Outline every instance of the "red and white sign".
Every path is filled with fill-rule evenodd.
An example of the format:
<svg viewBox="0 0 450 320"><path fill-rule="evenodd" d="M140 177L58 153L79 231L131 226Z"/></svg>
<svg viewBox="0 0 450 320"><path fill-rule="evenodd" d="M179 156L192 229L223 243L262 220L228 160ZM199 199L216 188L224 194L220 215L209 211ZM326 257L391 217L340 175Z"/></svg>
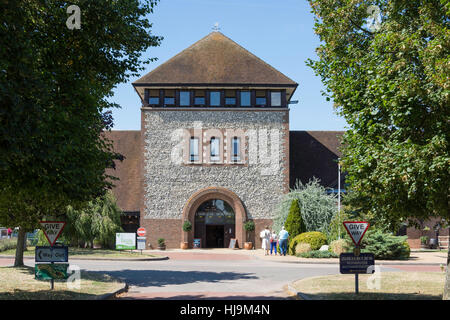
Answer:
<svg viewBox="0 0 450 320"><path fill-rule="evenodd" d="M355 245L355 246L359 246L360 243L365 233L369 227L370 226L369 222L357 221L344 221L343 223L345 228L352 239Z"/></svg>
<svg viewBox="0 0 450 320"><path fill-rule="evenodd" d="M66 222L58 221L41 221L40 224L43 232L51 246L53 246L60 235L65 226Z"/></svg>
<svg viewBox="0 0 450 320"><path fill-rule="evenodd" d="M142 227L137 230L137 235L141 237L144 237L146 235L146 231L145 228Z"/></svg>

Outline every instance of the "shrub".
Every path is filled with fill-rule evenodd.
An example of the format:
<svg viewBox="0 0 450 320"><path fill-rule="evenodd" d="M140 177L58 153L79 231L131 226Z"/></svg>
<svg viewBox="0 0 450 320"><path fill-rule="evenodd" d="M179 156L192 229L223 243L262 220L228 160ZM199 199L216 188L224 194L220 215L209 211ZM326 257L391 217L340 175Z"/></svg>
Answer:
<svg viewBox="0 0 450 320"><path fill-rule="evenodd" d="M285 228L286 230L292 238L306 231L306 229L302 218L298 201L298 199L294 199L291 204L287 218L285 224Z"/></svg>
<svg viewBox="0 0 450 320"><path fill-rule="evenodd" d="M337 258L338 256L336 253L328 251L324 251L314 250L309 252L301 253L297 254L296 256L304 258Z"/></svg>
<svg viewBox="0 0 450 320"><path fill-rule="evenodd" d="M384 233L378 230L373 231L368 231L362 241L362 245L363 249L361 252L368 252L373 253L376 259L405 259L409 258L410 254L410 247L406 240L408 236L394 236L390 234Z"/></svg>
<svg viewBox="0 0 450 320"><path fill-rule="evenodd" d="M165 246L165 239L164 238L160 238L156 241L158 241L158 245L161 246Z"/></svg>
<svg viewBox="0 0 450 320"><path fill-rule="evenodd" d="M312 231L314 232L306 232L298 235L290 241L289 246L289 254L294 255L295 253L295 249L298 243L306 243L310 244L312 250L316 250L320 249L321 246L326 244L327 240L326 235L322 233L317 231Z"/></svg>
<svg viewBox="0 0 450 320"><path fill-rule="evenodd" d="M335 240L330 243L329 250L330 251L338 255L339 255L342 253L349 252L351 248L351 245L347 240L343 239L338 239L340 240Z"/></svg>
<svg viewBox="0 0 450 320"><path fill-rule="evenodd" d="M311 247L310 244L306 243L298 243L295 248L295 254L298 255L298 254L307 252L311 251Z"/></svg>
<svg viewBox="0 0 450 320"><path fill-rule="evenodd" d="M187 220L184 222L182 227L184 232L188 232L191 231L192 227L192 223L189 221Z"/></svg>
<svg viewBox="0 0 450 320"><path fill-rule="evenodd" d="M17 239L4 239L0 240L0 252L5 251L12 249L15 249L17 245Z"/></svg>

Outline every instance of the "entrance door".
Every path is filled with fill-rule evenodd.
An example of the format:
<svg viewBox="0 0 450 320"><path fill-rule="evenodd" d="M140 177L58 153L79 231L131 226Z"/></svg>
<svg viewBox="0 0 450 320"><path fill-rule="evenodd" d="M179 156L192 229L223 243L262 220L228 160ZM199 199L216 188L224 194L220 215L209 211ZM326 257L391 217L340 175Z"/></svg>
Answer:
<svg viewBox="0 0 450 320"><path fill-rule="evenodd" d="M222 225L206 225L206 247L209 248L223 248L224 246L224 226Z"/></svg>

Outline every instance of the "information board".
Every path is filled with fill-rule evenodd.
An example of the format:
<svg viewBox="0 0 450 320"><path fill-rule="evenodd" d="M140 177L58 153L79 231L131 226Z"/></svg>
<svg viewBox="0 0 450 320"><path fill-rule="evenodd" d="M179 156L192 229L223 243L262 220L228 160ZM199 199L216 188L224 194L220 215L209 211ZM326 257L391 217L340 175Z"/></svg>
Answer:
<svg viewBox="0 0 450 320"><path fill-rule="evenodd" d="M194 238L193 241L193 248L201 248L201 238Z"/></svg>
<svg viewBox="0 0 450 320"><path fill-rule="evenodd" d="M370 266L374 266L375 262L374 259L374 255L371 253L361 253L357 256L353 253L342 253L340 256L340 273L345 274L350 274L367 273L367 271Z"/></svg>
<svg viewBox="0 0 450 320"><path fill-rule="evenodd" d="M232 238L230 239L229 248L234 249L232 248L236 248L237 244L237 240L236 238Z"/></svg>
<svg viewBox="0 0 450 320"><path fill-rule="evenodd" d="M69 266L69 264L63 263L61 264L36 264L35 267L35 279L40 280L60 280L67 279L68 275L67 270Z"/></svg>
<svg viewBox="0 0 450 320"><path fill-rule="evenodd" d="M134 233L116 233L116 250L132 250L136 249L136 234Z"/></svg>

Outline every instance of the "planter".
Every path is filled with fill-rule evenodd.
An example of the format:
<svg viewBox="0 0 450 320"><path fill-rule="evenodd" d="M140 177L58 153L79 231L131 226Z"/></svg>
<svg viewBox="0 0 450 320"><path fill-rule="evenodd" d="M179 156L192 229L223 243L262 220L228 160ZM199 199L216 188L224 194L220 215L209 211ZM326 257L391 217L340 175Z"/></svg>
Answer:
<svg viewBox="0 0 450 320"><path fill-rule="evenodd" d="M249 250L251 250L253 247L253 243L251 242L245 242L244 245L244 249Z"/></svg>
<svg viewBox="0 0 450 320"><path fill-rule="evenodd" d="M165 250L166 248L165 244L164 246L158 246L158 249L161 250Z"/></svg>
<svg viewBox="0 0 450 320"><path fill-rule="evenodd" d="M181 242L180 244L180 248L184 250L189 248L188 243L189 242Z"/></svg>

